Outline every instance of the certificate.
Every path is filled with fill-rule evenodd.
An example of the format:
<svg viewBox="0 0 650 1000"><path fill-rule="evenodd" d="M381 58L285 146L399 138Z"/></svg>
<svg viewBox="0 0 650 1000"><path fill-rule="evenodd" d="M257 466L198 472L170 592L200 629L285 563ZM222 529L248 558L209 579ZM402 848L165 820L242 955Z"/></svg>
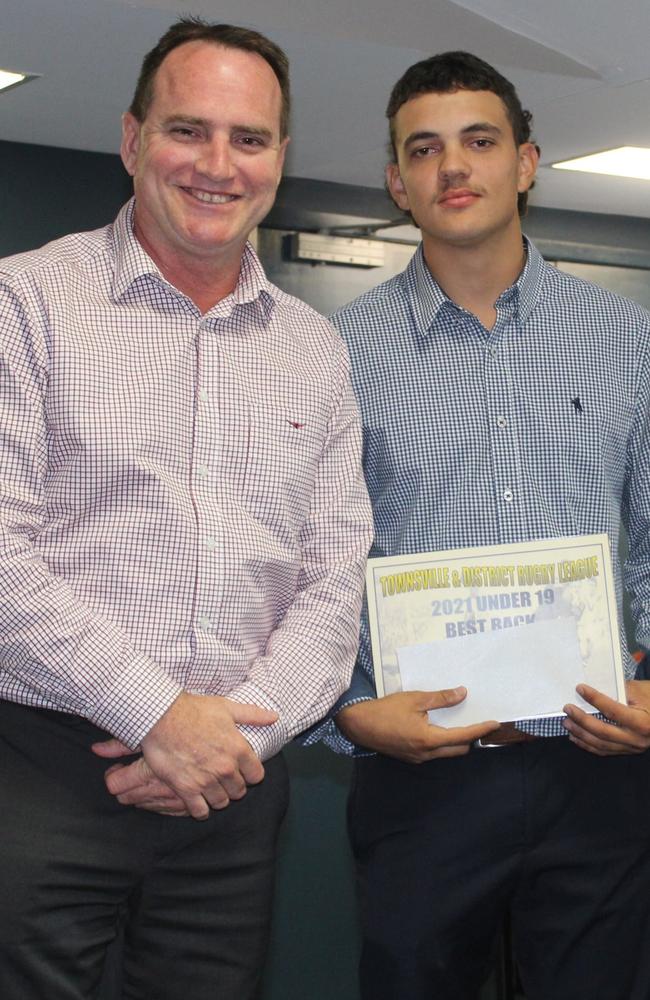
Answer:
<svg viewBox="0 0 650 1000"><path fill-rule="evenodd" d="M367 573L367 596L376 685L379 696L402 690L435 690L463 685L469 693L460 705L429 712L432 722L446 726L468 725L491 718L503 722L563 715L563 706L569 701L591 712L597 711L576 695L576 684L586 682L618 701L626 701L610 550L606 534L393 557L369 559Z"/></svg>

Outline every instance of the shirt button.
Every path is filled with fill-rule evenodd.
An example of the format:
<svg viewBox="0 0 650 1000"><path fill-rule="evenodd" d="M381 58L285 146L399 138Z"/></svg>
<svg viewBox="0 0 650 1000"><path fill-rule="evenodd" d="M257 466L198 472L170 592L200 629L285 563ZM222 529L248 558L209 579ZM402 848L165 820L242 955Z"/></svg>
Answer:
<svg viewBox="0 0 650 1000"><path fill-rule="evenodd" d="M199 400L204 403L208 401L209 398L208 393L206 390L200 390L198 396L199 394Z"/></svg>
<svg viewBox="0 0 650 1000"><path fill-rule="evenodd" d="M198 617L198 624L201 629L205 630L209 630L212 628L212 624L211 619L207 616L203 615Z"/></svg>
<svg viewBox="0 0 650 1000"><path fill-rule="evenodd" d="M500 428L505 428L507 425L507 419L504 415L499 415L496 420L497 426Z"/></svg>
<svg viewBox="0 0 650 1000"><path fill-rule="evenodd" d="M204 465L199 465L197 468L197 474L199 478L204 479L208 476L209 472L208 467Z"/></svg>
<svg viewBox="0 0 650 1000"><path fill-rule="evenodd" d="M508 488L503 491L503 499L507 502L512 502L514 498L514 492Z"/></svg>
<svg viewBox="0 0 650 1000"><path fill-rule="evenodd" d="M498 353L498 347L495 345L491 347L490 346L489 351L492 357L496 357Z"/></svg>
<svg viewBox="0 0 650 1000"><path fill-rule="evenodd" d="M217 539L213 536L208 536L205 541L206 547L209 550L214 550L217 544Z"/></svg>

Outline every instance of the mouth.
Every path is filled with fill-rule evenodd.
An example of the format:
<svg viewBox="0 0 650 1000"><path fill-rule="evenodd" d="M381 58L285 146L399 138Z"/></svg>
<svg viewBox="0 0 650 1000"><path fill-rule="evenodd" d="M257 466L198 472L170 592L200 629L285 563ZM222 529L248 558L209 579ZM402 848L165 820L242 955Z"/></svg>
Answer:
<svg viewBox="0 0 650 1000"><path fill-rule="evenodd" d="M480 196L478 193L469 189L449 189L438 198L438 204L451 208L462 208L474 203Z"/></svg>
<svg viewBox="0 0 650 1000"><path fill-rule="evenodd" d="M182 190L192 198L204 204L213 204L217 205L230 203L238 199L241 196L234 194L227 194L214 192L210 192L200 189L188 187L182 187Z"/></svg>

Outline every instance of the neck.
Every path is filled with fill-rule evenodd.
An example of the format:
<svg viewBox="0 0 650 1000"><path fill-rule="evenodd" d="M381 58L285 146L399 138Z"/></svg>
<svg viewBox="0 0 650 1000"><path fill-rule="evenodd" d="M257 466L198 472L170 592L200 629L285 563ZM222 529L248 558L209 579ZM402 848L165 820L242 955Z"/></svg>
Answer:
<svg viewBox="0 0 650 1000"><path fill-rule="evenodd" d="M494 305L499 296L516 281L525 264L525 252L522 245L521 229L517 226L508 236L507 240L500 239L497 246L494 240L486 240L477 245L441 246L424 237L423 244L425 260L433 276L448 297L458 305L475 315L489 331L497 320Z"/></svg>
<svg viewBox="0 0 650 1000"><path fill-rule="evenodd" d="M185 256L174 249L169 252L163 247L154 246L141 231L135 217L134 224L134 232L138 241L157 266L165 279L179 291L191 299L203 314L232 292L236 287L240 271L243 246L218 256Z"/></svg>

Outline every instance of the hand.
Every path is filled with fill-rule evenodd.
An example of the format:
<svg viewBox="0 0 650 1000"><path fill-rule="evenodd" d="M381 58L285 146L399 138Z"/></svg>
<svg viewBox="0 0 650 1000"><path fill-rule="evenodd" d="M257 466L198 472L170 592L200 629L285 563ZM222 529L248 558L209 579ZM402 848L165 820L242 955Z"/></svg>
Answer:
<svg viewBox="0 0 650 1000"><path fill-rule="evenodd" d="M150 808L155 801L162 799L165 812L171 806L174 813L179 799L184 810L196 819L207 819L211 808L220 809L246 794L247 785L259 783L264 775L263 765L236 726L244 724L259 726L271 725L278 719L277 713L254 705L241 704L223 697L206 695L195 695L183 692L141 741L142 758L126 766L110 769L106 776L107 789L125 803ZM110 757L121 756L125 748L118 741L110 740L93 745L92 750L100 756ZM152 774L161 784L152 785Z"/></svg>
<svg viewBox="0 0 650 1000"><path fill-rule="evenodd" d="M641 753L650 747L650 681L632 681L626 682L627 706L586 685L578 685L576 689L581 697L617 725L612 725L596 718L570 703L563 708L568 717L564 722L570 739L584 750L600 756Z"/></svg>
<svg viewBox="0 0 650 1000"><path fill-rule="evenodd" d="M356 703L343 708L336 716L336 723L345 736L356 744L409 763L420 763L439 757L452 757L466 754L473 742L497 728L499 722L489 721L466 727L446 728L429 724L427 710L454 706L463 701L467 693L464 687L431 692L400 692L376 699Z"/></svg>
<svg viewBox="0 0 650 1000"><path fill-rule="evenodd" d="M175 817L190 815L182 799L175 793L171 787L158 779L142 756L128 765L115 764L105 772L106 785L118 782L121 790L115 797L123 805L133 805L137 808ZM132 752L116 739L97 746L123 753L127 753L132 756ZM118 771L122 772L119 779L114 778L108 783L108 776ZM108 745L114 743L114 748Z"/></svg>

